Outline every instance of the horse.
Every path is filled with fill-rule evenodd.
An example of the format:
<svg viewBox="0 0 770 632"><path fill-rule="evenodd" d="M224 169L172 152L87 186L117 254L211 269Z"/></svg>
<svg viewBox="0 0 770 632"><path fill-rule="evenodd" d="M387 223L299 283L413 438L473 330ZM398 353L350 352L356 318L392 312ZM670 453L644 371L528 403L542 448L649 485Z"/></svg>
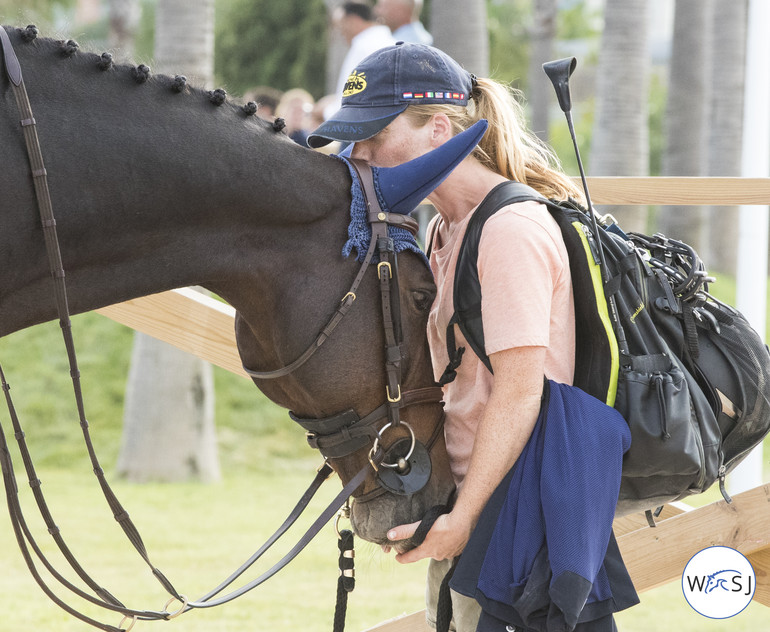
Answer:
<svg viewBox="0 0 770 632"><path fill-rule="evenodd" d="M243 365L259 373L290 365L311 344L345 295L360 264L341 253L350 220L352 175L344 161L298 146L270 123L254 116L254 104L242 106L227 99L222 91L211 92L187 85L183 77L152 75L146 66L117 65L109 56L80 51L75 43L37 37L34 29L3 27L17 56L33 111L55 215L70 312L75 314L165 290L197 284L232 304L237 313L235 335ZM378 278L364 273L351 309L336 330L305 365L277 379L254 378L255 384L268 398L301 419L323 419L352 408L360 419L379 407L385 397L385 348ZM0 71L0 144L2 148L0 241L0 337L57 317L54 290L23 132L10 78ZM368 541L384 544L389 527L419 521L430 507L446 503L454 491L441 431L430 447L431 475L421 490L403 495L380 489L373 469L354 494L351 521L357 534ZM407 391L435 386L425 332L428 312L436 292L431 273L417 253L403 252L398 261L402 332L402 388ZM419 442L428 445L443 421L442 408L438 401L419 402L402 410ZM345 485L366 464L371 445L328 461ZM383 435L382 442L390 445L409 434L402 424Z"/></svg>

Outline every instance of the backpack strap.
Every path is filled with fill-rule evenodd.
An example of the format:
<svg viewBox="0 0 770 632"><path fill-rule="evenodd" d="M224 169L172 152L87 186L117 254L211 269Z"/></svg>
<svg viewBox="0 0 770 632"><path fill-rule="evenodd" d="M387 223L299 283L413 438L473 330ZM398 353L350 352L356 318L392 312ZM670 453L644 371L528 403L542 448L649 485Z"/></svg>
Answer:
<svg viewBox="0 0 770 632"><path fill-rule="evenodd" d="M454 313L448 324L446 335L449 363L439 381L442 385L451 382L456 376L456 370L459 366L465 349L456 347L454 329L456 323L471 348L488 369L492 372L491 364L485 351L481 312L481 288L477 264L479 244L483 227L488 218L499 210L511 204L528 201L535 201L551 206L551 202L531 187L515 181L507 181L498 185L490 191L472 215L462 242L456 268L453 289L453 297Z"/></svg>

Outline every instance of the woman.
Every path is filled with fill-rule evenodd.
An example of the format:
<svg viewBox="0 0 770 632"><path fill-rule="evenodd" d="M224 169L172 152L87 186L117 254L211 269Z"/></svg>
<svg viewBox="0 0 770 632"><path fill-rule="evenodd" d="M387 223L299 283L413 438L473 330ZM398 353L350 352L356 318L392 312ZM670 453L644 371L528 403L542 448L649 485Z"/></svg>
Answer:
<svg viewBox="0 0 770 632"><path fill-rule="evenodd" d="M396 556L404 564L432 557L429 575L429 620L434 618L436 584L463 549L487 500L515 462L531 434L539 412L544 376L571 385L574 366L574 313L568 257L559 229L543 205L528 202L507 206L487 221L480 241L478 266L483 298L483 324L487 353L495 373L491 374L473 353L465 353L455 380L445 387L446 443L459 494L451 512L438 518L422 545ZM456 259L470 215L492 189L508 179L528 184L550 199L582 198L572 181L560 171L552 153L525 127L522 109L509 89L489 79L476 79L441 51L424 45L399 43L368 56L353 72L345 90L341 109L309 136L308 145L316 148L333 140L355 143L351 155L383 168L398 165L434 149L481 118L489 120L489 128L479 145L429 197L439 214L427 233L434 235L430 260L438 292L429 316L428 337L437 378L447 364L446 327L453 312L452 291ZM474 600L452 593L457 632L475 631L480 609ZM394 544L411 536L418 524L397 526L387 535ZM466 344L457 330L457 347Z"/></svg>

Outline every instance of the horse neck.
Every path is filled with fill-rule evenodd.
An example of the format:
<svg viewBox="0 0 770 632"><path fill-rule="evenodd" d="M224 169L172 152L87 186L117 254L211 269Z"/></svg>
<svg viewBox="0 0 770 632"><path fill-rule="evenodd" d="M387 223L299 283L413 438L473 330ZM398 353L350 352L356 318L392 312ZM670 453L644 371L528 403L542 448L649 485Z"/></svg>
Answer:
<svg viewBox="0 0 770 632"><path fill-rule="evenodd" d="M281 248L301 249L301 239L323 239L324 233L335 230L349 203L349 178L343 164L295 145L265 122L230 104L213 106L204 90L172 91L169 78L156 77L137 85L128 66L98 71L95 55L83 53L64 59L54 41L25 43L15 40L44 156L73 313L184 285L215 285L223 279L248 276L257 284L267 258L275 259ZM0 239L0 264L14 272L0 280L0 335L53 317L49 271L26 155L10 85L4 78L0 85L0 144L8 149L0 179L6 205ZM339 248L339 241L328 239L329 248Z"/></svg>

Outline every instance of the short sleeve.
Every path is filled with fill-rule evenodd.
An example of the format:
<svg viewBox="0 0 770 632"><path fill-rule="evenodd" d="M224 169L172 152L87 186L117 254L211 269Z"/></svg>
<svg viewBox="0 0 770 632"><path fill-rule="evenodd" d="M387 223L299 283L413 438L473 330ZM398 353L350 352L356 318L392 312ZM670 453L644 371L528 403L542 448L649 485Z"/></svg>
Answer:
<svg viewBox="0 0 770 632"><path fill-rule="evenodd" d="M482 318L487 355L506 349L528 346L548 347L550 342L551 315L554 292L564 271L565 262L561 252L564 248L558 228L544 207L534 201L509 206L492 216L484 227L479 247L478 265L482 296Z"/></svg>

